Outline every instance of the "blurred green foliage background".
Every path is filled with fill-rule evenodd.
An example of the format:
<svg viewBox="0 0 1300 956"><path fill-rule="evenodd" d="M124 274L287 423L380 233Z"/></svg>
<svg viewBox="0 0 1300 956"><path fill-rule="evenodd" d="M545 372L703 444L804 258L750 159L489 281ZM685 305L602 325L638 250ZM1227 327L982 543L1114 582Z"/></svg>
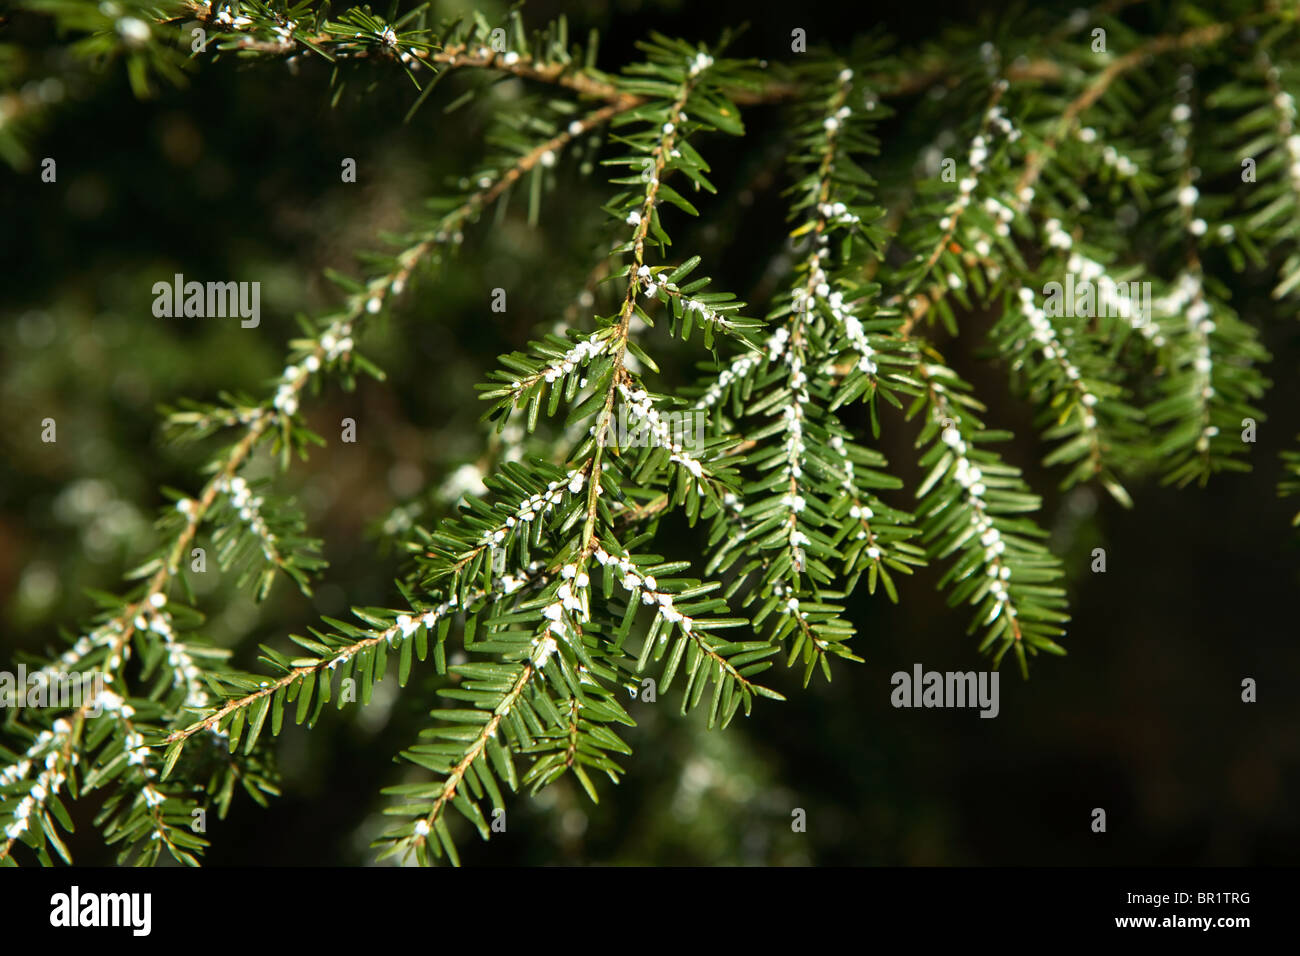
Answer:
<svg viewBox="0 0 1300 956"><path fill-rule="evenodd" d="M760 864L1267 863L1294 861L1300 851L1300 717L1294 600L1300 556L1287 505L1276 500L1277 454L1299 432L1296 324L1265 322L1275 384L1249 475L1220 477L1205 491L1136 487L1132 514L1088 488L1058 496L1024 406L1011 398L1004 372L968 358L990 316L974 316L953 359L990 406L989 420L1018 433L1006 454L1045 496L1044 523L1072 570L1069 657L1039 661L1028 683L1003 673L1000 716L891 708L889 676L896 670L981 668L963 611L945 608L931 571L902 582L900 606L859 595L853 607L863 665L845 665L804 692L791 671L772 679L788 703L763 702L723 733L677 715L674 701L633 702L627 779L593 807L572 780L512 805L507 833L486 844L463 840L466 863ZM316 313L338 303L323 268L365 275L355 257L404 224L404 213L474 170L488 125L490 99L445 116L441 109L481 78L452 75L408 125L401 120L417 93L401 76L358 66L334 110L323 63L244 65L228 59L192 72L189 86L137 101L120 68L96 75L69 59L45 20L17 13L4 28L25 55L3 67L14 88L44 103L30 154L58 160L58 183L41 185L37 166L0 167L0 660L20 649L49 651L92 610L84 588L112 589L150 550L162 484L193 492L207 446L173 448L160 441L158 405L230 391L264 396L281 366L296 312ZM580 320L579 296L606 239L600 205L609 191L600 171L568 157L557 166L538 230L526 225L524 195L470 231L462 257L406 294L392 315L367 326L358 347L390 376L349 394L333 386L304 407L310 425L331 439L345 416L358 421L358 444L331 442L275 481L296 493L331 565L311 599L281 581L261 606L212 573L195 578L211 639L254 668L255 649L354 605L393 605L404 556L388 542L394 532L447 511L439 489L461 464L487 458L474 389L496 361L566 316ZM285 794L265 812L245 800L209 830L209 863L366 863L395 753L415 738L436 686L426 674L399 696L391 675L368 708L327 713L313 733L289 726L275 743ZM705 42L747 18L738 54L786 57L793 26L835 46L878 24L915 43L946 22L976 20L976 2L914 10L864 6L849 14L802 5L758 6L628 2L528 3L530 25L566 11L574 37L601 30L600 65L615 70L649 29ZM762 304L785 230L780 109L763 106L746 115L751 138L704 142L721 194L674 234L679 248L702 254L719 286ZM260 280L263 321L252 331L229 319L155 319L151 286L177 272L195 280ZM896 472L913 484L912 428L894 420L881 442ZM83 800L70 846L80 863L108 862ZM662 340L655 349L672 382L700 355ZM1269 286L1243 277L1237 289L1243 317ZM1240 703L1242 678L1259 680L1259 703ZM1091 808L1107 808L1109 833L1089 831ZM1089 573L1091 548L1106 548L1108 573ZM40 443L42 418L58 420L58 444ZM358 183L340 183L341 158L357 159ZM540 91L508 80L496 95L535 96ZM791 809L807 810L808 833L791 833ZM488 310L495 287L509 292L507 313ZM508 6L488 1L474 6L495 20ZM594 308L612 311L607 292L597 290ZM23 86L54 75L60 86ZM684 524L675 539L694 548Z"/></svg>

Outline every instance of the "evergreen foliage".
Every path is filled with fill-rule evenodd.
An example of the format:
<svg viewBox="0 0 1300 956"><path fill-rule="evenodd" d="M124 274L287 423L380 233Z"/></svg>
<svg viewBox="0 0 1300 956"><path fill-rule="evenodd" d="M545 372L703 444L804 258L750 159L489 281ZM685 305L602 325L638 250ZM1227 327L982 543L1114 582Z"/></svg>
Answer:
<svg viewBox="0 0 1300 956"><path fill-rule="evenodd" d="M327 705L367 704L377 682L427 666L445 678L425 729L399 755L410 766L385 783L391 826L375 844L378 858L458 861L457 843L472 828L486 839L513 791L535 792L570 773L595 801L633 757L619 730L634 723L622 701L649 677L686 712L701 707L712 727L784 697L763 683L774 665L796 668L805 686L863 659L843 601L859 587L896 601L898 575L929 574L951 605L968 605L975 648L1025 674L1039 653L1062 655L1068 612L1061 560L1049 550L1037 493L998 448L1008 437L948 357L962 347L992 360L1032 410L1044 457L1065 488L1092 481L1127 506L1129 484L1154 476L1180 487L1251 467L1245 420L1264 422L1268 358L1255 326L1274 317L1239 315L1226 294L1227 269L1266 275L1281 317L1300 295L1300 131L1295 129L1300 45L1294 9L1247 1L1168 6L1162 17L1127 18L1131 4L1109 2L1064 21L1031 12L994 36L954 27L924 49L902 49L878 34L760 62L729 57L730 37L707 44L650 34L638 61L600 70L594 37L574 42L563 19L530 33L522 15L441 22L432 4L334 12L327 3L22 0L21 8L56 20L79 57L126 71L140 96L196 70L324 58L336 103L348 84L411 82L411 122L436 102L438 81L453 70L483 76L465 96L490 104L492 128L466 186L437 195L360 279L336 274L338 308L302 321L268 394L177 399L165 412L168 439L212 448L208 467L188 490L165 489L157 552L37 669L102 674L106 689L79 708L8 710L0 756L0 861L66 859L67 801L102 792L99 828L125 862L199 861L207 841L189 827L196 808L224 813L238 790L259 803L278 793L271 754L286 720L313 725ZM454 269L469 236L513 208L543 231L558 173L582 162L608 176L605 229L592 239L592 283L613 291L615 311L580 315L505 356L478 389L486 422L515 450L452 515L413 527L402 543L412 559L389 607L355 607L353 621L326 618L261 649L261 670L237 670L203 636L205 613L192 588L191 547L210 534L216 563L260 599L283 577L306 592L328 570L299 506L273 482L244 476L252 455L269 448L284 470L324 441L301 416L319 390L384 375L359 349L376 316L401 313L403 292L433 269ZM711 279L709 263L671 240L676 226L717 203L709 156L747 145L746 110L780 111L790 238L774 293L753 307ZM1047 289L1067 276L1094 283L1150 282L1151 314L1058 313ZM41 122L5 106L0 153L17 167L29 162ZM906 430L924 478L908 488L875 445L885 430ZM708 536L704 555L684 554L659 528L675 512ZM659 371L670 337L695 350L687 387ZM207 30L208 49L197 54L174 38L190 22ZM526 81L530 96L496 97L492 82L502 74ZM992 311L987 341L973 344L964 316ZM1288 453L1282 493L1300 491L1300 452ZM702 419L700 441L675 424Z"/></svg>

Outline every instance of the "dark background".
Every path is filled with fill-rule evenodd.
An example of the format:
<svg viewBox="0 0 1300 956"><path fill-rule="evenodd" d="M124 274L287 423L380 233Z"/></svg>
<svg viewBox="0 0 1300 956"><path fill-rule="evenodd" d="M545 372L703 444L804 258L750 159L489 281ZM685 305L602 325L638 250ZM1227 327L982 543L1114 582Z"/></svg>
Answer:
<svg viewBox="0 0 1300 956"><path fill-rule="evenodd" d="M1005 668L998 719L981 721L974 711L893 710L888 677L896 670L981 668L965 610L945 607L930 569L900 583L900 606L859 594L851 604L862 665L845 664L804 692L784 668L771 681L790 701L763 701L725 732L679 716L674 695L631 706L629 775L594 807L570 780L511 805L508 833L484 845L466 834L461 852L466 863L1096 864L1105 863L1293 863L1299 850L1300 734L1294 613L1298 560L1293 504L1277 501L1278 455L1300 429L1294 368L1300 345L1293 317L1267 301L1267 280L1246 276L1233 287L1243 316L1262 327L1274 381L1248 475L1219 476L1203 491L1136 483L1131 513L1090 488L1059 494L1025 405L1012 397L1003 369L969 359L991 317L964 317L962 343L944 350L990 406L988 421L1018 434L1003 452L1044 496L1043 522L1069 569L1072 613L1065 658L1036 660L1027 683ZM453 75L408 126L400 122L416 91L388 76L368 90L363 67L332 111L326 71L308 62L295 77L281 64L211 63L149 102L133 99L120 69L94 76L65 58L44 22L18 14L3 39L27 47L26 76L61 75L67 93L51 107L30 152L58 159L58 184L40 185L37 168L0 169L0 251L5 262L0 325L0 650L56 650L59 628L75 629L91 609L84 587L113 588L150 550L160 485L197 490L197 466L211 446L168 448L159 439L157 405L234 389L261 396L281 367L295 312L317 313L338 303L321 268L364 274L354 258L403 225L403 213L472 169L481 152L487 108L440 113L468 81ZM496 363L573 308L603 228L599 207L611 187L563 160L537 232L524 223L525 196L516 197L503 221L474 228L460 261L419 281L392 314L368 326L358 344L391 378L348 395L333 385L305 405L308 422L329 438L344 415L358 419L359 445L331 442L277 481L297 493L332 565L312 599L281 582L261 607L214 578L199 595L211 636L251 668L257 642L286 647L285 635L350 605L394 605L402 558L379 539L397 509L441 514L435 489L483 445L472 388ZM327 713L313 733L289 726L277 742L285 793L266 812L245 800L210 831L209 863L364 863L396 752L412 741L434 699L427 674L396 696L392 677L365 712ZM736 54L786 58L793 26L842 50L849 37L880 26L911 46L953 22L991 29L1015 15L964 4L818 6L627 2L568 8L573 37L601 28L601 66L615 70L650 29L703 42L747 19ZM785 232L779 109L752 109L743 146L719 136L702 144L721 194L699 222L669 223L678 248L702 253L718 286L752 299ZM262 325L254 334L218 320L154 319L150 287L169 275L262 281ZM893 418L880 443L896 474L914 483L913 425ZM81 802L71 846L80 863L110 860L93 836L94 799ZM566 5L529 2L525 22L536 27ZM38 422L49 414L59 421L59 444L41 445ZM358 184L339 183L339 159L358 159ZM487 311L493 287L509 290L507 314ZM1242 678L1259 681L1259 703L1240 702ZM1108 572L1089 573L1092 548L1106 548ZM1092 808L1107 810L1108 833L1090 832ZM794 807L808 811L808 833L789 831ZM699 358L665 345L654 354Z"/></svg>

